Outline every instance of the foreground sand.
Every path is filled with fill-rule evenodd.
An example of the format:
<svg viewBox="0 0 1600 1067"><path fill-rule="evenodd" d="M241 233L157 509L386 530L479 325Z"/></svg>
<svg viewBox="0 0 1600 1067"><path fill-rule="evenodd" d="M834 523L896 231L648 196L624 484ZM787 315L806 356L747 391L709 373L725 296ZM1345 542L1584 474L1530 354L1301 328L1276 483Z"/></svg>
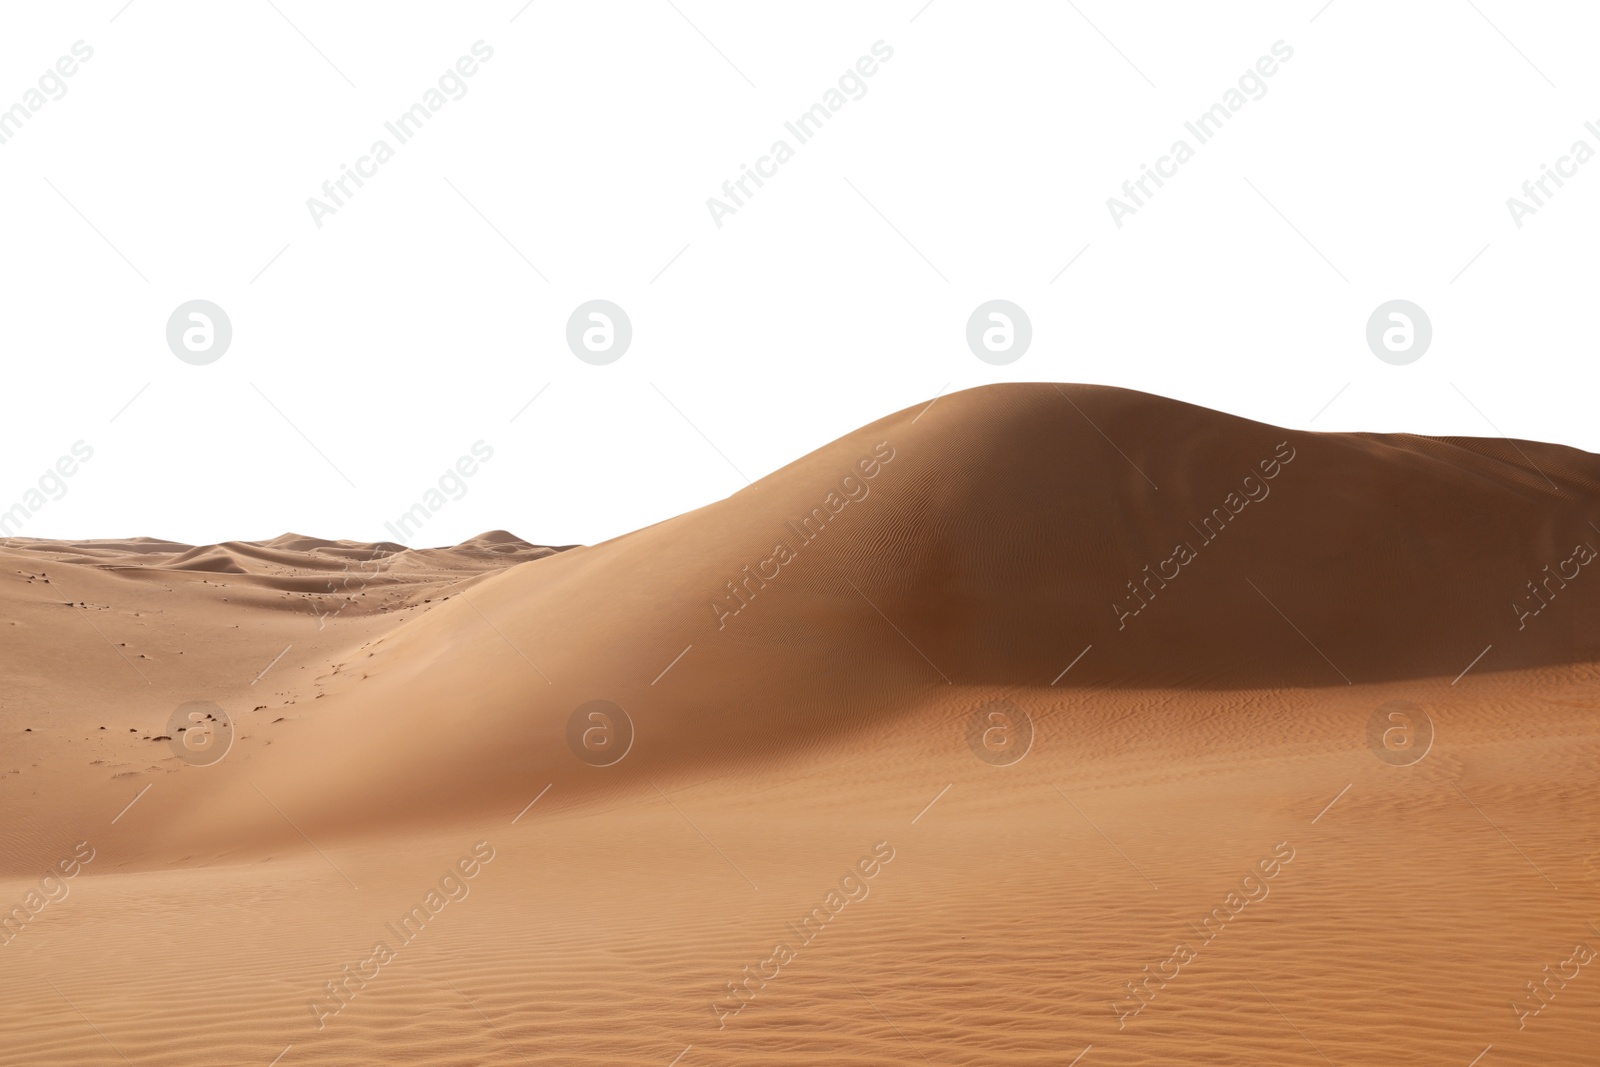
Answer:
<svg viewBox="0 0 1600 1067"><path fill-rule="evenodd" d="M293 537L191 550L162 542L12 542L1 549L0 908L24 907L0 943L0 1063L674 1063L1207 1063L1584 1064L1600 1042L1600 971L1577 950L1600 945L1599 579L1570 559L1585 540L1600 461L1554 445L1294 433L1115 389L1013 385L959 394L863 428L723 502L600 546L554 552L499 533L425 552ZM174 708L211 700L235 719L234 747L214 766L186 764L161 737ZM574 708L614 700L633 720L632 748L610 767L582 761L567 741ZM1423 754L1373 741L1373 714L1399 700L1428 741ZM1012 732L980 734L995 701L1005 701ZM1194 557L1161 569L1185 539Z"/></svg>

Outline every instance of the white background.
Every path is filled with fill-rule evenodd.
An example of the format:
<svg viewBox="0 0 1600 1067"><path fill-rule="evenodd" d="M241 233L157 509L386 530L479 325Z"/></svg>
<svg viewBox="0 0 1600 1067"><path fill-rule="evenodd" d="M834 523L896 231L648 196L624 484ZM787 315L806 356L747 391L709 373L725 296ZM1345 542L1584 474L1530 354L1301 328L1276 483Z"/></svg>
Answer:
<svg viewBox="0 0 1600 1067"><path fill-rule="evenodd" d="M0 150L4 375L0 509L11 506L79 438L95 456L20 533L38 537L159 536L196 543L297 533L374 540L477 440L495 457L411 542L443 545L498 526L540 543L596 542L717 499L858 425L948 391L1009 379L1096 382L1146 390L1289 427L1528 437L1600 450L1593 410L1597 159L1517 229L1505 201L1565 152L1600 115L1593 47L1600 18L1588 5L1340 0L1299 3L812 3L782 7L694 0L407 5L110 0L87 5L6 5L0 27L0 107L10 107L79 39L95 54ZM1248 105L1120 230L1105 205L1281 39L1295 52ZM495 56L320 230L305 205L481 38ZM852 100L719 230L705 203L770 145L879 39L895 52ZM1416 301L1432 316L1433 347L1408 367L1380 363L1363 340L1370 311L1393 297ZM981 363L965 346L965 321L980 301L1015 300L1032 317L1033 347L1005 368ZM183 364L165 346L167 316L192 298L215 300L232 317L233 347L209 367ZM632 316L633 347L609 367L580 363L563 340L571 310L599 296Z"/></svg>

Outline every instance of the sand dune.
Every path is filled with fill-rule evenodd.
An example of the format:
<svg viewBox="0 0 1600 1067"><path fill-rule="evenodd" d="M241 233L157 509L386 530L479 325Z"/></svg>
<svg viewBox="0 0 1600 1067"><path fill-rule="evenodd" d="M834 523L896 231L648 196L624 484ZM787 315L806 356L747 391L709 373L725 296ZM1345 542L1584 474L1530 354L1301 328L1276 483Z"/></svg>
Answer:
<svg viewBox="0 0 1600 1067"><path fill-rule="evenodd" d="M1589 1063L1600 991L1577 946L1600 945L1596 782L1600 577L1594 576L1600 457L1538 442L1291 431L1124 389L1042 384L983 387L899 412L825 446L724 500L603 544L555 550L495 530L453 547L414 550L297 535L195 547L145 538L0 545L5 633L0 906L34 897L8 934L0 1062L500 1063L1047 1063L1463 1063ZM175 710L214 703L234 724L226 757L200 766L168 740ZM94 856L47 893L40 879L83 842Z"/></svg>

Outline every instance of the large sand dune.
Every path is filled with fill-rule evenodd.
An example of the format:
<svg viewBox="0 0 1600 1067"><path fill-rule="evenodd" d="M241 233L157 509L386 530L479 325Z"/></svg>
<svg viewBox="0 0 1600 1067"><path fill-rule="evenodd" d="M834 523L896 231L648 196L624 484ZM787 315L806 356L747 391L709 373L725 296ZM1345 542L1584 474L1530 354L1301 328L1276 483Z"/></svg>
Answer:
<svg viewBox="0 0 1600 1067"><path fill-rule="evenodd" d="M1532 441L1294 432L1127 390L1042 384L985 387L907 409L839 439L720 502L594 547L544 549L497 530L451 548L414 550L301 536L196 547L149 539L1 544L0 908L18 907L0 939L0 1063L640 1063L1051 1063L1449 1063L1590 1063L1600 1040L1600 926L1596 707L1600 705L1599 457ZM233 722L228 755L204 767L166 740L176 708L213 703Z"/></svg>

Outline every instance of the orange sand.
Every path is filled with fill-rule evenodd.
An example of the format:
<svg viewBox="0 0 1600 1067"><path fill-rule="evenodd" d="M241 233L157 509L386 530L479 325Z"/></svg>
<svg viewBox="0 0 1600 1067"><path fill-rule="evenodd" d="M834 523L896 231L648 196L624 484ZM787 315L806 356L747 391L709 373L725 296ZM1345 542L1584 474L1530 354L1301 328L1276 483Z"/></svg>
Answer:
<svg viewBox="0 0 1600 1067"><path fill-rule="evenodd" d="M1590 1064L1600 1035L1600 795L1600 573L1590 574L1600 457L1545 443L1286 431L1142 393L1049 384L984 387L898 413L830 444L723 501L595 547L545 550L501 532L427 551L293 537L195 548L147 539L69 543L17 539L0 548L0 910L0 1063L9 1064L732 1064L1352 1064ZM185 762L162 737L175 708L212 701L234 721L233 748L210 767ZM610 700L632 721L631 747L613 765L581 760L567 739L575 708Z"/></svg>

